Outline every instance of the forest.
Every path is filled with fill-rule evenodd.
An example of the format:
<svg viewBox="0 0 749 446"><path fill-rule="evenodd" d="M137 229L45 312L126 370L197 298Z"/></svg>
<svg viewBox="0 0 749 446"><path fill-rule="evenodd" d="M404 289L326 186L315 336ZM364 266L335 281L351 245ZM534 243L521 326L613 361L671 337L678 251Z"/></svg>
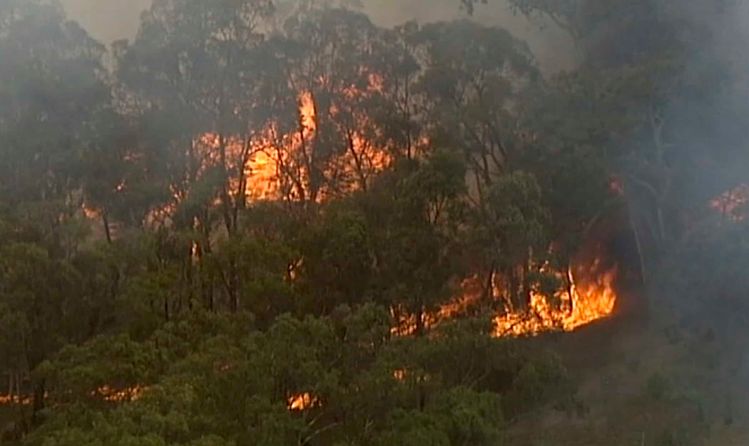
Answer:
<svg viewBox="0 0 749 446"><path fill-rule="evenodd" d="M152 0L133 38L104 45L68 16L59 0L0 0L0 444L19 446L674 446L749 445L749 355L749 220L749 7L740 0L453 0L462 20L381 26L368 17L360 0ZM473 18L497 7L528 20L534 27L560 29L573 41L572 68L551 73L541 69L529 45L503 28L480 24Z"/></svg>

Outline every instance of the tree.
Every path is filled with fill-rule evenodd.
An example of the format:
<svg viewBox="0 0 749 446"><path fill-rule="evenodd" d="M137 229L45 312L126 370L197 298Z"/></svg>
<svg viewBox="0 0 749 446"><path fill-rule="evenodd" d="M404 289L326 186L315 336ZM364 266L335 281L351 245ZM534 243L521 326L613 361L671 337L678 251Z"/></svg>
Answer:
<svg viewBox="0 0 749 446"><path fill-rule="evenodd" d="M12 322L11 328L15 326L6 342L12 339L18 344L8 346L17 352L14 363L9 364L11 370L32 371L48 357L68 342L74 339L76 334L72 325L71 315L66 313L67 307L74 307L75 271L68 265L61 261L56 261L43 249L34 245L25 243L13 243L2 249L2 260L0 264L0 276L2 284L0 288L0 301L7 310ZM43 409L46 389L44 380L34 380L33 416Z"/></svg>
<svg viewBox="0 0 749 446"><path fill-rule="evenodd" d="M363 197L362 204L370 226L374 248L375 272L373 293L378 302L388 303L406 326L400 327L422 334L426 324L428 315L450 296L450 285L456 271L454 263L461 246L456 237L464 208L465 186L465 167L460 157L448 152L440 151L423 161L403 159L393 170L380 176L368 197Z"/></svg>
<svg viewBox="0 0 749 446"><path fill-rule="evenodd" d="M79 189L85 176L83 159L89 144L94 138L97 113L107 109L110 91L104 81L104 73L101 65L104 48L92 39L74 23L65 21L60 5L32 0L28 2L5 1L0 6L0 56L5 62L0 70L0 141L0 201L14 212L27 218L43 230L51 243L65 255L70 255L72 247L66 244L63 233L68 224L81 209L82 199Z"/></svg>
<svg viewBox="0 0 749 446"><path fill-rule="evenodd" d="M391 105L383 99L381 64L391 49L383 31L374 25L365 15L342 9L320 9L305 15L292 16L286 23L284 45L288 59L285 95L300 98L303 116L294 115L297 135L292 144L276 141L274 158L280 169L282 189L290 197L305 202L316 202L321 199L335 197L357 189L367 189L374 175L388 166L390 152L388 147L379 145L383 124L377 121Z"/></svg>
<svg viewBox="0 0 749 446"><path fill-rule="evenodd" d="M484 27L463 20L462 22L426 25L415 36L416 46L425 56L423 72L418 85L419 91L426 106L426 132L432 145L463 151L472 178L470 184L481 207L488 191L496 177L511 169L525 144L517 110L525 91L539 80L532 56L527 47L504 30Z"/></svg>
<svg viewBox="0 0 749 446"><path fill-rule="evenodd" d="M82 187L88 175L84 168L86 155L97 139L99 128L98 114L109 111L110 92L102 64L104 47L92 39L76 24L66 20L59 3L32 1L7 1L0 3L0 57L4 62L0 68L0 187L0 204L3 208L3 219L9 223L0 263L0 305L7 311L2 343L8 363L3 369L16 374L16 394L29 390L18 381L65 344L87 338L97 327L91 306L97 295L95 289L100 272L95 268L86 268L86 281L75 263L82 260L82 243L88 232L80 214L83 201ZM32 378L34 421L44 406L45 381Z"/></svg>
<svg viewBox="0 0 749 446"><path fill-rule="evenodd" d="M504 297L510 308L517 309L526 308L530 303L532 291L537 287L533 276L539 273L544 263L550 241L548 233L549 211L544 208L541 189L534 177L522 172L515 172L502 177L491 187L486 210L481 216L483 223L479 223L486 232L488 239L480 241L478 246L485 246L488 251L487 263L489 267L486 292L490 297L493 293L495 273L499 271L507 281Z"/></svg>
<svg viewBox="0 0 749 446"><path fill-rule="evenodd" d="M559 386L565 380L551 358L512 351L505 341L493 339L475 323L453 326L440 332L435 338L391 338L388 310L367 304L355 310L342 306L326 318L280 316L267 330L253 330L243 317L197 315L179 322L172 322L142 343L124 337L102 338L66 350L44 368L50 383L50 399L69 403L58 407L44 425L27 438L26 444L95 444L105 439L114 444L227 444L300 445L347 444L380 445L392 441L411 445L429 439L445 445L494 444L503 426L503 413L529 410L503 405L494 385L517 392L533 391L538 403L553 398L544 392ZM518 373L526 362L537 364L533 379L522 378ZM138 394L112 391L138 388ZM125 398L105 400L106 395L121 395Z"/></svg>

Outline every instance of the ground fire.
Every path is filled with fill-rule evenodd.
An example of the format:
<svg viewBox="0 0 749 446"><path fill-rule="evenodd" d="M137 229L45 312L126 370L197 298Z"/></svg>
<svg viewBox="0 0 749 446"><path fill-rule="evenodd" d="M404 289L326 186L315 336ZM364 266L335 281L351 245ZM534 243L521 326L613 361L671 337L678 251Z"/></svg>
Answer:
<svg viewBox="0 0 749 446"><path fill-rule="evenodd" d="M496 336L513 336L530 335L553 330L571 331L601 319L611 316L614 310L617 297L614 287L617 270L615 267L600 275L591 277L586 277L584 281L578 281L570 271L570 285L568 290L558 292L555 296L549 297L536 292L532 293L528 310L517 312L512 312L499 316L495 319L496 331ZM556 301L557 305L553 305L551 301Z"/></svg>
<svg viewBox="0 0 749 446"><path fill-rule="evenodd" d="M617 300L615 286L618 270L616 266L601 267L601 260L596 259L587 267L579 267L571 268L566 277L568 285L550 295L535 290L530 293L530 298L526 308L513 308L501 298L501 289L496 284L492 299L503 303L493 320L495 337L533 336L546 332L560 331L569 332L613 315ZM436 315L427 316L426 326L433 325L459 317L479 305L484 289L478 276L472 276L462 282L460 295L440 308ZM415 330L414 318L403 318L393 333L402 334L412 334ZM565 279L560 276L560 283Z"/></svg>

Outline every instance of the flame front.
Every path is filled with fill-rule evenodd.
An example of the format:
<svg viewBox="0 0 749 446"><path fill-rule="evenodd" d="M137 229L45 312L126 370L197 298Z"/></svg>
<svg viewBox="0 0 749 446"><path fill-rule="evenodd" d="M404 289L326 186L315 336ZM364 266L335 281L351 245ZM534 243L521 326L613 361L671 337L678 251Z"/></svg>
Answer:
<svg viewBox="0 0 749 446"><path fill-rule="evenodd" d="M509 312L495 318L495 335L499 337L514 336L534 335L544 332L561 330L569 332L601 319L611 316L614 311L617 298L614 286L617 270L615 267L593 279L588 279L586 283L578 285L570 272L570 285L569 290L557 293L555 298L559 301L560 305L552 305L549 298L538 292L532 292L528 310L519 312Z"/></svg>
<svg viewBox="0 0 749 446"><path fill-rule="evenodd" d="M587 268L576 268L581 280L576 282L572 268L568 271L566 279L569 286L565 289L559 290L552 296L548 296L538 291L532 291L526 308L519 309L505 303L500 314L493 318L495 337L513 337L538 335L545 332L560 331L570 332L594 322L611 316L614 312L617 299L615 285L618 269L615 265L600 273L601 261L597 259ZM442 306L436 314L425 316L424 326L433 326L443 321L454 319L480 305L481 297L484 293L480 277L476 275L461 282L461 293L449 303ZM416 324L413 316L407 315L396 318L399 322L391 332L395 335L409 335L416 332ZM492 299L499 300L502 293L499 286L495 283ZM493 278L492 282L497 282L498 278ZM556 274L563 280L562 274Z"/></svg>

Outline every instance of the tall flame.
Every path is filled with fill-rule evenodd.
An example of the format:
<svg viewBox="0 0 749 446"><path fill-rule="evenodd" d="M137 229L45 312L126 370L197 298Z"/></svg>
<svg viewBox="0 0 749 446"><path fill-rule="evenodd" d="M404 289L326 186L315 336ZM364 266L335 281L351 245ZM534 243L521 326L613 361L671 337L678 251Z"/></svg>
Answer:
<svg viewBox="0 0 749 446"><path fill-rule="evenodd" d="M364 187L370 176L385 169L392 161L387 151L375 145L363 135L371 123L364 117L357 115L352 128L337 128L340 135L346 140L344 149L320 165L315 152L318 142L320 117L313 93L304 90L298 97L298 127L289 131L283 131L278 123L270 122L247 141L237 138L229 138L225 143L227 155L227 168L231 171L242 173L241 178L229 178L229 189L235 194L242 193L251 200L268 200L281 199L304 200L313 199L319 201L341 193L347 193ZM216 153L221 144L217 134L207 133L200 137L198 142L206 164L218 162ZM318 174L336 184L336 190L331 189L329 184L312 185L315 168ZM333 118L341 112L335 105L331 105L329 110L323 111ZM310 192L315 186L320 188L314 195ZM366 94L352 91L346 94Z"/></svg>

